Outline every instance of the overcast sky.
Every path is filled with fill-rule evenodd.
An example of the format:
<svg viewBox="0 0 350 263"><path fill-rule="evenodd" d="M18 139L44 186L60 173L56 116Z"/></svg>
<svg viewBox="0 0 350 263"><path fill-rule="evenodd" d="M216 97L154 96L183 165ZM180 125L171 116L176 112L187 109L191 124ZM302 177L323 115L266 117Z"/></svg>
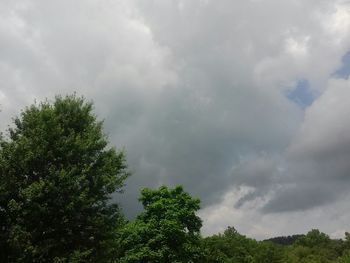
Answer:
<svg viewBox="0 0 350 263"><path fill-rule="evenodd" d="M76 93L94 101L96 114L105 120L105 128L112 145L125 149L132 176L128 179L124 194L114 197L121 203L126 214L131 218L140 210L137 198L141 187L182 184L188 192L202 200L203 235L221 232L228 226L234 226L243 234L260 239L278 235L303 233L313 228L318 228L334 237L341 237L349 230L350 172L350 1L342 0L121 0L54 0L1 0L0 5L0 81L1 129L5 129L14 115L27 105L58 94Z"/></svg>

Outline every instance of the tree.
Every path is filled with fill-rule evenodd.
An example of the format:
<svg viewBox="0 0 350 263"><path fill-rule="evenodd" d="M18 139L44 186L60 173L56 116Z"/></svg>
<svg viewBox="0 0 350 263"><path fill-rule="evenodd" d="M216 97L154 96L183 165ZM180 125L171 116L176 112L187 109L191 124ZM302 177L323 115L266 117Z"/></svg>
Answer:
<svg viewBox="0 0 350 263"><path fill-rule="evenodd" d="M8 131L7 136L2 136L0 143L0 262L81 262L106 262L107 245L113 238L113 230L121 219L121 214L117 205L110 202L110 195L116 191L121 191L125 180L128 175L124 153L108 147L108 141L102 130L102 124L92 112L94 106L83 98L74 95L65 97L57 96L52 103L48 101L30 106L21 112L20 116L14 119L14 125Z"/></svg>
<svg viewBox="0 0 350 263"><path fill-rule="evenodd" d="M327 247L331 242L331 240L328 235L319 231L318 229L313 229L310 231L304 236L298 239L296 242L297 245L300 245L311 248L316 247L320 247L322 246Z"/></svg>
<svg viewBox="0 0 350 263"><path fill-rule="evenodd" d="M286 262L300 262L305 263L318 262L322 263L325 262L333 262L341 255L342 251L342 242L339 242L339 240L333 240L326 234L321 232L317 229L313 229L304 236L300 237L294 244L287 249L285 256Z"/></svg>
<svg viewBox="0 0 350 263"><path fill-rule="evenodd" d="M350 261L350 253L347 249L347 251L345 251L343 256L338 258L339 259L335 262L340 263L349 263Z"/></svg>
<svg viewBox="0 0 350 263"><path fill-rule="evenodd" d="M274 263L281 262L282 258L282 250L276 245L270 242L263 241L259 242L255 240L248 238L243 235L239 234L235 228L229 226L224 232L223 234L214 235L203 239L203 243L206 253L206 259L202 262L211 263Z"/></svg>
<svg viewBox="0 0 350 263"><path fill-rule="evenodd" d="M163 186L156 190L146 189L142 190L140 200L143 204L144 210L136 219L134 222L127 224L125 228L121 231L119 243L121 252L120 258L120 262L127 263L145 263L149 262L156 263L202 262L201 258L200 237L199 232L202 225L201 219L195 213L199 208L200 201L191 197L188 193L184 192L181 186L175 187L173 190Z"/></svg>
<svg viewBox="0 0 350 263"><path fill-rule="evenodd" d="M350 233L346 232L345 231L345 235L344 248L350 250Z"/></svg>

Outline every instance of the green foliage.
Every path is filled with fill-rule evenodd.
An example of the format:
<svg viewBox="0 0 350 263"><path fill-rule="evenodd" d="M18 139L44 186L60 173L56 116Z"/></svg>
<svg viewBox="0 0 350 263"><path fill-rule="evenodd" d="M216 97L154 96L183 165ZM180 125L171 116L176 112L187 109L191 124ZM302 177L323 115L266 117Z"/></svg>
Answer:
<svg viewBox="0 0 350 263"><path fill-rule="evenodd" d="M299 239L291 245L282 246L269 242L250 239L238 233L233 227L229 227L223 234L214 235L203 239L203 248L205 252L205 260L202 262L211 263L299 263L350 263L350 250L347 249L350 234L346 234L346 238L345 242L341 240L332 240L325 234L317 230L312 230L305 235L299 235ZM278 238L284 240L283 236Z"/></svg>
<svg viewBox="0 0 350 263"><path fill-rule="evenodd" d="M296 241L296 245L299 245L310 248L319 247L326 247L330 244L331 240L326 234L321 232L317 229L312 229L314 230L309 231L306 235L300 238Z"/></svg>
<svg viewBox="0 0 350 263"><path fill-rule="evenodd" d="M229 226L224 232L224 233L205 238L203 241L203 246L206 252L206 258L204 262L211 263L266 263L281 262L282 256L282 251L278 246L268 242L258 242L252 239L247 238L237 232L235 228Z"/></svg>
<svg viewBox="0 0 350 263"><path fill-rule="evenodd" d="M163 186L156 190L146 189L142 190L140 200L144 207L144 212L139 215L134 222L127 224L120 234L119 242L120 256L120 262L125 263L136 263L147 262L160 263L201 262L200 236L199 234L202 224L201 220L195 213L199 208L200 201L191 197L188 193L184 192L182 187L179 186L173 189Z"/></svg>
<svg viewBox="0 0 350 263"><path fill-rule="evenodd" d="M102 130L102 124L92 112L92 104L74 95L63 97L58 96L53 103L46 101L40 104L35 104L25 109L14 121L14 126L8 130L8 136L1 138L0 149L0 262L105 262L106 252L110 252L107 246L113 239L114 228L122 221L118 205L110 203L110 194L121 189L128 174L123 153L107 147L108 141Z"/></svg>
<svg viewBox="0 0 350 263"><path fill-rule="evenodd" d="M298 239L293 246L288 247L286 250L284 262L292 263L296 262L307 263L311 262L320 263L324 263L337 262L336 260L342 255L344 248L343 241L339 240L333 240L329 238L329 236L323 233L316 229L313 229L304 236Z"/></svg>
<svg viewBox="0 0 350 263"><path fill-rule="evenodd" d="M345 232L345 238L344 247L345 249L349 249L350 251L350 234L347 232Z"/></svg>
<svg viewBox="0 0 350 263"><path fill-rule="evenodd" d="M347 250L345 251L343 256L337 259L339 260L335 261L338 263L350 263L350 250Z"/></svg>
<svg viewBox="0 0 350 263"><path fill-rule="evenodd" d="M273 243L285 246L294 244L298 239L304 236L305 235L294 235L290 236L282 236L271 238L265 240L263 241L268 241Z"/></svg>

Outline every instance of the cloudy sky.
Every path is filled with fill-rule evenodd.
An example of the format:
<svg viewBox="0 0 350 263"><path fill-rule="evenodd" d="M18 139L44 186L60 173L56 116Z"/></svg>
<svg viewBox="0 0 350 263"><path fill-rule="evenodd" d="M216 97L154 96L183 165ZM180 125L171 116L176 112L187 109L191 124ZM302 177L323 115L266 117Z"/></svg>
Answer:
<svg viewBox="0 0 350 263"><path fill-rule="evenodd" d="M97 114L105 120L105 128L112 145L125 149L132 176L127 182L124 195L114 197L122 203L125 212L131 219L140 209L137 198L140 187L182 184L188 192L202 200L203 233L207 235L222 231L228 226L234 226L243 234L260 239L272 236L306 232L312 228L318 228L334 237L342 237L345 231L349 231L350 209L350 121L350 1L346 0L130 0L53 0L1 0L0 5L0 82L1 128L5 129L15 114L35 100L76 92L94 101Z"/></svg>

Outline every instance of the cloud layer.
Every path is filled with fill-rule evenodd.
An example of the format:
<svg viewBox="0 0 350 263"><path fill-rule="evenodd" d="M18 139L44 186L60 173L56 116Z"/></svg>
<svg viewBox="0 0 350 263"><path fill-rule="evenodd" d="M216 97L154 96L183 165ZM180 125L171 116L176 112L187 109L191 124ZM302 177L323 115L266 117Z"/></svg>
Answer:
<svg viewBox="0 0 350 263"><path fill-rule="evenodd" d="M183 1L162 0L94 1L46 1L1 1L0 6L0 74L1 78L0 99L3 130L20 109L34 101L60 94L76 92L94 100L97 114L105 119L106 130L113 145L125 148L133 176L128 180L125 195L116 197L122 204L127 214L132 217L138 210L137 198L140 187L150 186L183 184L186 190L201 198L203 209L201 213L205 223L204 232L208 234L221 230L228 225L234 225L245 233L261 238L273 235L305 231L314 225L338 236L346 227L346 219L350 216L343 201L348 199L350 140L350 126L346 121L350 111L347 101L350 83L348 75L350 64L347 58L350 47L350 5L348 1L285 0L217 1L205 0ZM290 222L302 216L309 221L295 223ZM339 218L334 225L332 217Z"/></svg>

